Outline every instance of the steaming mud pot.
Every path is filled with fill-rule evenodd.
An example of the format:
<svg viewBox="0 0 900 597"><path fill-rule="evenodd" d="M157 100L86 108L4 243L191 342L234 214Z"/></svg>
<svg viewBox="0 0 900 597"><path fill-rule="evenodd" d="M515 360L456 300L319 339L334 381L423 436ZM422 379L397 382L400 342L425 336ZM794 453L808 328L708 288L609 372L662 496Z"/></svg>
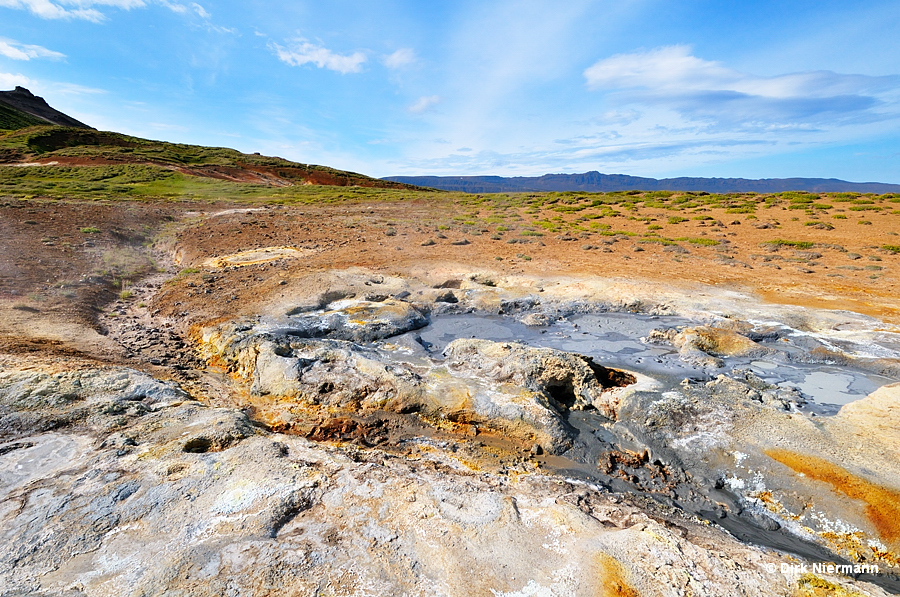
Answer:
<svg viewBox="0 0 900 597"><path fill-rule="evenodd" d="M752 303L734 296L620 299L621 291L592 281L494 280L477 274L437 283L347 271L265 303L253 313L195 326L194 341L218 393L204 405L178 386L127 368L84 368L74 372L35 362L0 373L0 485L4 539L0 551L0 577L6 594L283 594L287 585L302 594L585 595L799 595L819 593L881 595L899 591L900 510L900 395L897 332L858 314L791 310ZM871 566L846 575L789 566L797 563Z"/></svg>

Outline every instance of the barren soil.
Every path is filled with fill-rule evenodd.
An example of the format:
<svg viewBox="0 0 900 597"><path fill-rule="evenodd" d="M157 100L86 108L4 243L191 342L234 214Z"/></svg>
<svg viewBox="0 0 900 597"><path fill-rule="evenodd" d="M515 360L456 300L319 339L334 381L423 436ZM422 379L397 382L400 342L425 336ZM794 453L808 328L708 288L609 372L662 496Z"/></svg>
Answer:
<svg viewBox="0 0 900 597"><path fill-rule="evenodd" d="M533 222L575 223L575 216L548 209L510 208L500 222L494 212L457 195L425 193L413 201L363 200L323 204L285 205L227 202L93 202L8 199L0 202L0 367L22 375L32 370L49 375L57 371L118 365L141 371L159 380L176 381L198 402L162 402L128 402L128 411L104 429L109 438L77 419L78 433L95 433L96 459L131 453L138 427L148 417L176 417L163 409L178 408L177 423L146 423L155 434L191 433L191 417L226 420L210 430L239 429L222 440L204 436L185 444L174 435L157 441L182 460L194 453L221 452L231 467L249 478L256 474L261 488L273 482L265 468L286 454L312 454L322 442L341 456L318 457L324 467L350 470L363 479L370 464L388 479L400 479L398 461L411 468L409 486L450 478L460 469L483 480L482 495L500 501L487 486L497 480L552 470L555 461L540 446L513 434L478 428L481 422L451 415L439 422L399 406L390 412L371 411L357 415L320 408L304 418L303 407L279 402L262 407L269 393L252 394L232 365L200 357L201 334L217 325L247 318L308 312L347 297L382 305L407 298L431 305L455 304L455 292L477 283L483 294L498 285L509 295L588 296L592 284L605 287L606 295L638 310L641 297L653 296L662 309L668 299L706 304L700 297L715 296L739 306L748 302L789 307L799 314L808 309L832 311L836 322L845 310L877 318L883 330L898 333L900 302L897 293L900 214L888 210L833 219L818 228L778 206L758 209L755 215L727 213L725 209L708 208L703 219L686 218L673 223L668 212L643 206L604 220L604 227L541 227ZM722 377L702 387L684 386L684 393L709 412L686 418L683 430L676 429L674 417L664 414L656 428L647 423L647 438L669 424L675 437L690 426L707 424L703 416L719 416L712 406L737 404L737 395L749 400L743 420L735 415L734 441L760 442L750 460L766 452L765 433L777 420L786 443L795 442L798 453L810 454L806 460L781 455L785 470L768 471L775 480L794 479L788 467L809 477L796 485L812 492L804 483L821 481L837 488L833 496L823 490L822 507L838 511L861 492L843 491L833 479L849 473L831 460L854 467L852 474L870 474L857 461L839 456L857 437L848 439L833 430L834 439L811 416L803 434L791 437L798 427L790 404L774 407L752 398L753 390ZM656 492L671 500L696 498L692 490L676 496L676 483L690 484L690 475L678 476L648 452L630 452L628 439L607 452L598 470L636 486L662 477ZM286 498L260 536L294 541L294 535L279 535L283 524L295 534L320 532L318 510L338 507L339 502L325 497L319 506L298 506ZM617 559L597 560L606 594L639 595L624 579L644 565L625 546ZM679 535L678 526L660 522L665 531L653 530L652 542L665 535L669 550L695 550L725 559L729 568L738 551L724 533L709 540L710 550L667 537ZM572 531L574 537L600 537L606 527L625 528L632 534L644 532L646 526L606 523L594 511L590 523L603 531ZM772 594L815 594L796 573L772 590ZM331 547L369 532L369 522L354 515L354 530L341 539L322 532ZM746 594L765 594L767 583L759 554L745 557L754 559L754 588ZM527 536L513 500L499 519ZM276 456L258 456L261 468L254 473L252 461L237 456L258 445ZM680 537L703 545L702 524L692 519ZM158 468L177 482L189 465L166 461ZM859 447L859 454L877 453L893 458L889 441ZM588 489L573 503L585 513L591 513L597 493ZM229 480L211 472L206 497L214 498ZM650 589L648 594L677 594L646 578L635 584ZM146 486L154 478L142 456L133 461ZM89 579L93 564L72 560L73 570ZM395 540L373 534L367 554ZM322 474L322 482L350 486L337 472ZM567 500L555 497L549 480L546 500L565 509ZM425 437L443 449L408 443L414 437ZM644 425L644 406L637 403L634 428ZM286 430L309 439L290 437L281 445L274 438ZM109 429L131 433L119 447ZM887 499L893 499L897 489L873 484ZM154 587L183 586L169 578L156 580ZM296 470L321 466L311 461L290 464ZM203 518L207 511L186 504L191 516ZM310 490L304 500L317 504L322 492ZM379 509L393 511L392 502L377 496ZM365 449L377 446L385 451L359 454L349 444ZM458 505L449 518L468 516L465 505ZM278 418L281 408L297 418L288 424ZM731 587L741 586L742 578L724 573ZM406 556L391 554L385 561L389 568ZM233 499L235 511L246 506L242 493ZM882 562L895 562L893 552L878 554ZM881 534L892 550L898 536ZM779 530L763 520L759 532ZM716 454L739 454L715 444ZM853 552L843 544L834 549L843 556ZM406 519L390 523L401 529L410 528ZM784 482L784 495L793 495L794 485ZM455 558L465 550L454 543L451 547ZM702 460L706 452L698 447L692 457ZM415 565L438 561L422 555ZM681 561L672 576L692 565ZM661 237L646 235L651 224ZM172 501L182 499L171 484ZM431 457L441 464L418 465ZM818 476L809 471L836 467ZM484 536L471 545L489 545ZM865 487L851 475L852 487ZM227 497L244 490L229 487ZM724 519L729 504L719 504ZM865 584L874 596L881 591ZM325 395L335 387L323 384ZM734 501L731 514L740 514ZM711 470L722 463L706 463ZM758 549L741 543L741 549Z"/></svg>

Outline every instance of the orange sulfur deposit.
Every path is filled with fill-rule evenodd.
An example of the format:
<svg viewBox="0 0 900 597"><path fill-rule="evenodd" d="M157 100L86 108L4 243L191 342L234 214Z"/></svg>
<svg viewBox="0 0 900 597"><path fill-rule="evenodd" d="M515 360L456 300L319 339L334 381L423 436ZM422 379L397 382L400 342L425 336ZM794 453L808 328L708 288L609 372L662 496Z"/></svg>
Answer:
<svg viewBox="0 0 900 597"><path fill-rule="evenodd" d="M866 504L865 513L877 530L881 538L890 543L900 542L900 491L875 484L860 478L841 467L826 460L814 456L804 455L781 449L769 449L765 454L795 471L815 480L830 484L836 492L837 491L853 499L862 501Z"/></svg>

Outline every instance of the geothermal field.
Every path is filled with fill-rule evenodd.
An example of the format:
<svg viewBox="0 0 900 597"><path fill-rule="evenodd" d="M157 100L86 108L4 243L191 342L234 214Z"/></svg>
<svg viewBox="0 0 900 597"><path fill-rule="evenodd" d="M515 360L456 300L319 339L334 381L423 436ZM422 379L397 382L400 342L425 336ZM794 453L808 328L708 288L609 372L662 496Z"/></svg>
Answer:
<svg viewBox="0 0 900 597"><path fill-rule="evenodd" d="M557 596L889 595L900 590L900 194L789 191L769 193L667 191L462 193L436 190L236 151L157 142L84 128L37 122L18 114L0 141L0 595L390 595Z"/></svg>

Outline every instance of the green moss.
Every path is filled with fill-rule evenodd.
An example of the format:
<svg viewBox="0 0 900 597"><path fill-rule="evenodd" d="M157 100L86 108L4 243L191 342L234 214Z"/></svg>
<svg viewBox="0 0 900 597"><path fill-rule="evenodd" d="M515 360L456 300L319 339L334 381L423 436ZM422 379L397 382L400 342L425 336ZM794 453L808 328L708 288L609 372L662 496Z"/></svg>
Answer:
<svg viewBox="0 0 900 597"><path fill-rule="evenodd" d="M701 237L696 238L690 238L686 241L694 245L707 246L715 246L720 244L720 242L714 239L707 238Z"/></svg>
<svg viewBox="0 0 900 597"><path fill-rule="evenodd" d="M14 130L39 125L47 125L46 121L40 119L29 114L20 111L4 104L0 104L0 130Z"/></svg>
<svg viewBox="0 0 900 597"><path fill-rule="evenodd" d="M768 241L764 241L760 246L766 246L766 245L779 247L784 246L790 247L803 250L813 248L815 243L807 241L792 241L779 239Z"/></svg>

